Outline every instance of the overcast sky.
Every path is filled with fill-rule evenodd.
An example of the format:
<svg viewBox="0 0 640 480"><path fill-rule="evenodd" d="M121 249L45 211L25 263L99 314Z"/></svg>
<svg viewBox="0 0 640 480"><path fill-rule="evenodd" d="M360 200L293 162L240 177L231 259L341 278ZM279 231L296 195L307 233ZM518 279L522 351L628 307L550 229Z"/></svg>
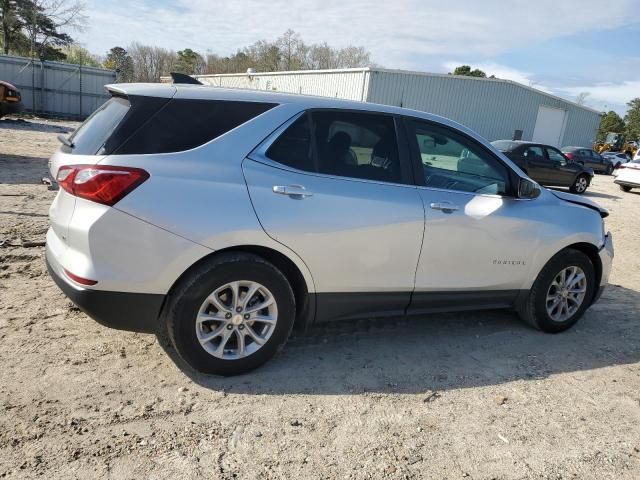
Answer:
<svg viewBox="0 0 640 480"><path fill-rule="evenodd" d="M501 0L396 0L384 2L360 0L306 0L302 1L226 0L88 0L87 7L90 28L77 36L82 44L94 53L103 55L113 46L126 46L133 41L175 49L191 48L205 54L209 52L227 55L260 39L275 39L289 28L297 31L308 44L325 41L334 46L358 45L369 49L374 61L384 67L443 73L462 63L470 64L498 77L513 80L571 99L583 92L590 92L585 104L598 109L612 109L624 114L626 102L640 94L640 0Z"/></svg>

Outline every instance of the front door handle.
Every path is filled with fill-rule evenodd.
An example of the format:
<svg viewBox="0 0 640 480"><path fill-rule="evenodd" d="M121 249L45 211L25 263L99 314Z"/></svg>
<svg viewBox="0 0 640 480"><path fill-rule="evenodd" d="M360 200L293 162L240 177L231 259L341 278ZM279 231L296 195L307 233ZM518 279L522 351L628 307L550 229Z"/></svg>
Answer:
<svg viewBox="0 0 640 480"><path fill-rule="evenodd" d="M460 207L457 206L448 202L435 202L430 204L430 208L435 210L439 210L444 212L447 213L460 210Z"/></svg>
<svg viewBox="0 0 640 480"><path fill-rule="evenodd" d="M312 196L313 194L307 190L301 185L290 185L286 186L273 186L273 193L289 196L295 198L304 198Z"/></svg>

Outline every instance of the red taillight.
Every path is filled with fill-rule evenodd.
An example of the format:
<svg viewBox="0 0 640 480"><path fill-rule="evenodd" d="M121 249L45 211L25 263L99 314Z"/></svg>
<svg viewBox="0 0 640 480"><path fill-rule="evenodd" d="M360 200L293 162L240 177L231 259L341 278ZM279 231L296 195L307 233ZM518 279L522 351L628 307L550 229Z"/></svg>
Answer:
<svg viewBox="0 0 640 480"><path fill-rule="evenodd" d="M98 283L96 280L92 280L81 277L74 274L70 272L66 269L64 269L65 274L71 279L77 283L78 283L82 285L87 285L89 286L94 285Z"/></svg>
<svg viewBox="0 0 640 480"><path fill-rule="evenodd" d="M564 154L569 160L573 160L573 154L571 153L566 153Z"/></svg>
<svg viewBox="0 0 640 480"><path fill-rule="evenodd" d="M61 188L75 196L110 206L112 206L149 178L149 174L144 170L136 168L111 166L107 165L72 165L59 167L56 180Z"/></svg>

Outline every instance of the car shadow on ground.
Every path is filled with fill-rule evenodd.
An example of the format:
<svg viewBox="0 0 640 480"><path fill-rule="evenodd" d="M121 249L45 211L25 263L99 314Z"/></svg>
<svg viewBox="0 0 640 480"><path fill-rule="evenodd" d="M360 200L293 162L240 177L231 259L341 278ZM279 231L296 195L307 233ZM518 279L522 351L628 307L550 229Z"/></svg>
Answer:
<svg viewBox="0 0 640 480"><path fill-rule="evenodd" d="M543 379L557 373L582 371L640 362L640 324L637 313L640 309L640 292L611 285L601 300L590 308L583 319L572 330L556 335L543 334L521 323L513 312L505 311L489 311L407 318L363 321L348 324L338 323L314 326L303 336L291 339L284 351L262 367L248 374L227 378L198 374L180 359L163 336L159 336L160 344L180 369L195 382L209 389L231 393L257 394L309 394L342 395L373 393L406 393L431 395L438 391L495 385L514 381Z"/></svg>
<svg viewBox="0 0 640 480"><path fill-rule="evenodd" d="M48 165L48 159L40 157L17 155L5 155L0 153L0 184L36 184L41 183L41 178L50 176Z"/></svg>
<svg viewBox="0 0 640 480"><path fill-rule="evenodd" d="M25 130L39 132L49 132L66 134L74 131L74 128L56 124L48 123L45 121L40 121L36 119L10 118L0 119L0 129L17 130Z"/></svg>

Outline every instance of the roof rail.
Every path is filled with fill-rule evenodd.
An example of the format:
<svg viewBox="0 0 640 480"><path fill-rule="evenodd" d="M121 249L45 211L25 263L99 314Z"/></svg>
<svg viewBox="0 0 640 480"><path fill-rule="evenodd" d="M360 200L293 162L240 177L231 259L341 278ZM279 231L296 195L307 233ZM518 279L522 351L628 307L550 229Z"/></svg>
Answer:
<svg viewBox="0 0 640 480"><path fill-rule="evenodd" d="M170 75L172 79L174 84L189 84L204 85L200 81L186 74L175 72L171 72Z"/></svg>

